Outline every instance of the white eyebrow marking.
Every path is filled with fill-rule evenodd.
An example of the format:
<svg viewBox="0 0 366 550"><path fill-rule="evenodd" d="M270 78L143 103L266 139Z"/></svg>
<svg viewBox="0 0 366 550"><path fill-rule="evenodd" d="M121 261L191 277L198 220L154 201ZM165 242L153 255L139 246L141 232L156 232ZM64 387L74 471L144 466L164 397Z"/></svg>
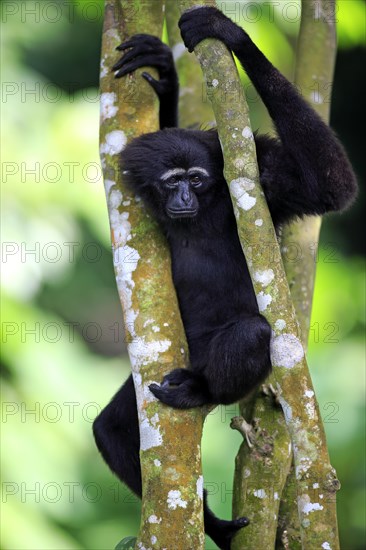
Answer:
<svg viewBox="0 0 366 550"><path fill-rule="evenodd" d="M167 171L161 175L160 179L164 181L175 175L180 175L186 173L186 170L182 168L176 168Z"/></svg>
<svg viewBox="0 0 366 550"><path fill-rule="evenodd" d="M188 170L188 174L190 174L194 172L200 172L207 176L209 176L209 173L204 168L198 167L192 167Z"/></svg>

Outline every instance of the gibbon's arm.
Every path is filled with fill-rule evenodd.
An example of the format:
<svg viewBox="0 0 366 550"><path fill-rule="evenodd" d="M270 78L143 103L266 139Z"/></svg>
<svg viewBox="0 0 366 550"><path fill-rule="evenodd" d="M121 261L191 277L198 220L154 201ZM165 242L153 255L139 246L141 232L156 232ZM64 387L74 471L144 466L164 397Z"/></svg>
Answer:
<svg viewBox="0 0 366 550"><path fill-rule="evenodd" d="M191 9L182 15L179 24L186 47L192 51L199 42L206 38L215 38L221 40L238 58L265 104L278 132L280 141L259 137L257 141L257 152L262 185L275 223L282 223L292 217L307 214L321 214L333 210L340 210L348 206L356 194L357 186L356 179L345 152L331 130L297 92L291 84L266 58L252 41L245 31L214 7L204 7Z"/></svg>
<svg viewBox="0 0 366 550"><path fill-rule="evenodd" d="M115 76L119 78L142 67L154 67L159 72L159 80L154 79L148 72L143 72L142 75L150 84L158 96L160 105L159 117L160 129L178 126L178 105L179 83L173 59L172 53L169 47L163 43L159 38L149 35L143 34L134 35L130 40L128 40L117 47L117 50L122 51L128 50L117 63L113 66L112 70L115 71Z"/></svg>

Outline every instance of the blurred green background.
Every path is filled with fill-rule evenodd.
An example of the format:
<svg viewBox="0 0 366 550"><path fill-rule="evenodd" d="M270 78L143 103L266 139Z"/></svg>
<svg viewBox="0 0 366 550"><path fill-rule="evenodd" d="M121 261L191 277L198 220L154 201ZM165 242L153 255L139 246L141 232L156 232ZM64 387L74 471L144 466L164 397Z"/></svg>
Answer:
<svg viewBox="0 0 366 550"><path fill-rule="evenodd" d="M111 258L108 221L98 155L98 82L103 0L36 1L1 1L2 38L2 146L2 351L2 550L52 550L111 549L125 536L136 534L139 526L139 501L115 480L100 458L92 438L91 422L128 375L129 368ZM364 549L365 484L364 409L364 247L362 209L364 172L363 157L365 70L365 4L363 0L339 0L337 7L339 47L332 106L332 123L346 147L360 180L361 192L357 204L343 216L326 218L322 233L310 340L309 361L328 438L331 458L343 486L337 500L342 547L347 550ZM270 59L291 79L299 20L299 1L241 2L244 26ZM241 436L229 428L229 419L237 413L237 406L217 408L208 418L203 441L204 475L213 508L221 517L230 517L233 464ZM268 119L259 102L251 101L253 128L269 129ZM207 548L215 548L208 540Z"/></svg>

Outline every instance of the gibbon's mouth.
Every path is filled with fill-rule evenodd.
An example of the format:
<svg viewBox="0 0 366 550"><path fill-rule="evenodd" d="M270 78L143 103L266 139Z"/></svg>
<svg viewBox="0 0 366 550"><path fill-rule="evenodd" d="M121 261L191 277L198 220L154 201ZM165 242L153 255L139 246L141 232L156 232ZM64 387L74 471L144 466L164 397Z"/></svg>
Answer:
<svg viewBox="0 0 366 550"><path fill-rule="evenodd" d="M197 209L191 210L193 209L184 210L180 210L168 209L167 212L170 218L176 219L179 218L190 218L195 217L198 211Z"/></svg>

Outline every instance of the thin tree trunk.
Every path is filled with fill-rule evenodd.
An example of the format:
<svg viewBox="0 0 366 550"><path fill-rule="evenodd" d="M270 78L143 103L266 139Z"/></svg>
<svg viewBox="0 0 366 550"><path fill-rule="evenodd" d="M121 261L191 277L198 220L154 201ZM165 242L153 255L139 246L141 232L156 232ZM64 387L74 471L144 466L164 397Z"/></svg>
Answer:
<svg viewBox="0 0 366 550"><path fill-rule="evenodd" d="M295 83L305 99L309 101L324 121L329 122L333 78L336 54L336 37L335 0L302 0L302 10L300 31L298 40L295 75ZM307 217L303 220L296 221L284 228L281 243L281 249L285 269L301 330L301 337L304 348L307 349L315 278L317 252L321 222L321 217ZM299 519L294 507L296 500L296 483L294 467L292 467L281 500L277 548L296 550L301 548ZM295 251L296 261L290 261L294 256Z"/></svg>
<svg viewBox="0 0 366 550"><path fill-rule="evenodd" d="M295 83L304 97L325 121L329 122L333 78L336 54L335 0L302 0L302 13L296 60ZM321 222L321 218L313 216L290 224L284 228L281 244L284 265L297 315L300 324L303 346L307 347L314 287L317 251ZM293 255L296 250L296 261Z"/></svg>
<svg viewBox="0 0 366 550"><path fill-rule="evenodd" d="M142 133L158 129L157 101L154 92L141 76L141 70L117 80L110 69L120 56L114 48L131 35L138 33L147 33L162 36L163 2L156 0L149 2L106 0L101 63L101 112L100 149L111 230L111 236L117 285L124 316L130 357L137 398L141 445L140 452L143 487L141 529L137 540L139 548L202 549L204 544L202 504L202 484L200 447L203 417L202 410L177 411L159 403L147 388L150 383L157 382L171 369L186 366L188 353L170 268L170 257L167 245L153 219L147 215L142 202L125 188L119 166L119 154L128 140Z"/></svg>
<svg viewBox="0 0 366 550"><path fill-rule="evenodd" d="M214 121L214 117L208 95L203 82L198 61L194 55L189 53L182 40L178 23L180 16L179 3L175 0L166 0L166 16L169 44L172 50L180 82L179 107L179 122L181 127L187 127L200 124L203 128Z"/></svg>
<svg viewBox="0 0 366 550"><path fill-rule="evenodd" d="M335 507L335 492L339 484L329 460L323 428L308 369L292 302L271 217L259 183L254 140L250 128L247 106L244 98L237 98L236 102L229 105L223 98L238 82L238 75L231 56L219 41L207 40L197 46L195 50L207 82L215 82L216 93L211 96L225 161L224 173L230 189L238 225L238 231L243 250L246 257L261 314L266 316L274 331L271 347L271 357L274 373L274 388L283 410L291 439L297 476L298 511L300 519L303 548L339 548ZM250 491L263 502L266 498L262 485L262 477L251 478ZM234 548L251 547L247 542L246 530L241 530L234 543ZM184 10L197 4L196 0L181 0L181 6ZM283 417L274 410L273 422ZM199 2L205 5L213 5L213 2ZM264 222L260 225L255 223L259 218ZM274 540L269 548L274 547Z"/></svg>
<svg viewBox="0 0 366 550"><path fill-rule="evenodd" d="M231 427L243 432L244 438L236 457L235 464L233 499L233 512L235 516L246 515L252 523L238 536L233 545L234 550L244 548L254 550L261 548L268 550L274 547L278 522L280 499L292 461L291 443L284 417L276 401L276 397L271 389L275 383L275 377L271 375L270 379L257 396L255 402L248 403L244 401L240 403L240 412L241 416L233 419ZM253 418L252 424L246 422L244 418Z"/></svg>

